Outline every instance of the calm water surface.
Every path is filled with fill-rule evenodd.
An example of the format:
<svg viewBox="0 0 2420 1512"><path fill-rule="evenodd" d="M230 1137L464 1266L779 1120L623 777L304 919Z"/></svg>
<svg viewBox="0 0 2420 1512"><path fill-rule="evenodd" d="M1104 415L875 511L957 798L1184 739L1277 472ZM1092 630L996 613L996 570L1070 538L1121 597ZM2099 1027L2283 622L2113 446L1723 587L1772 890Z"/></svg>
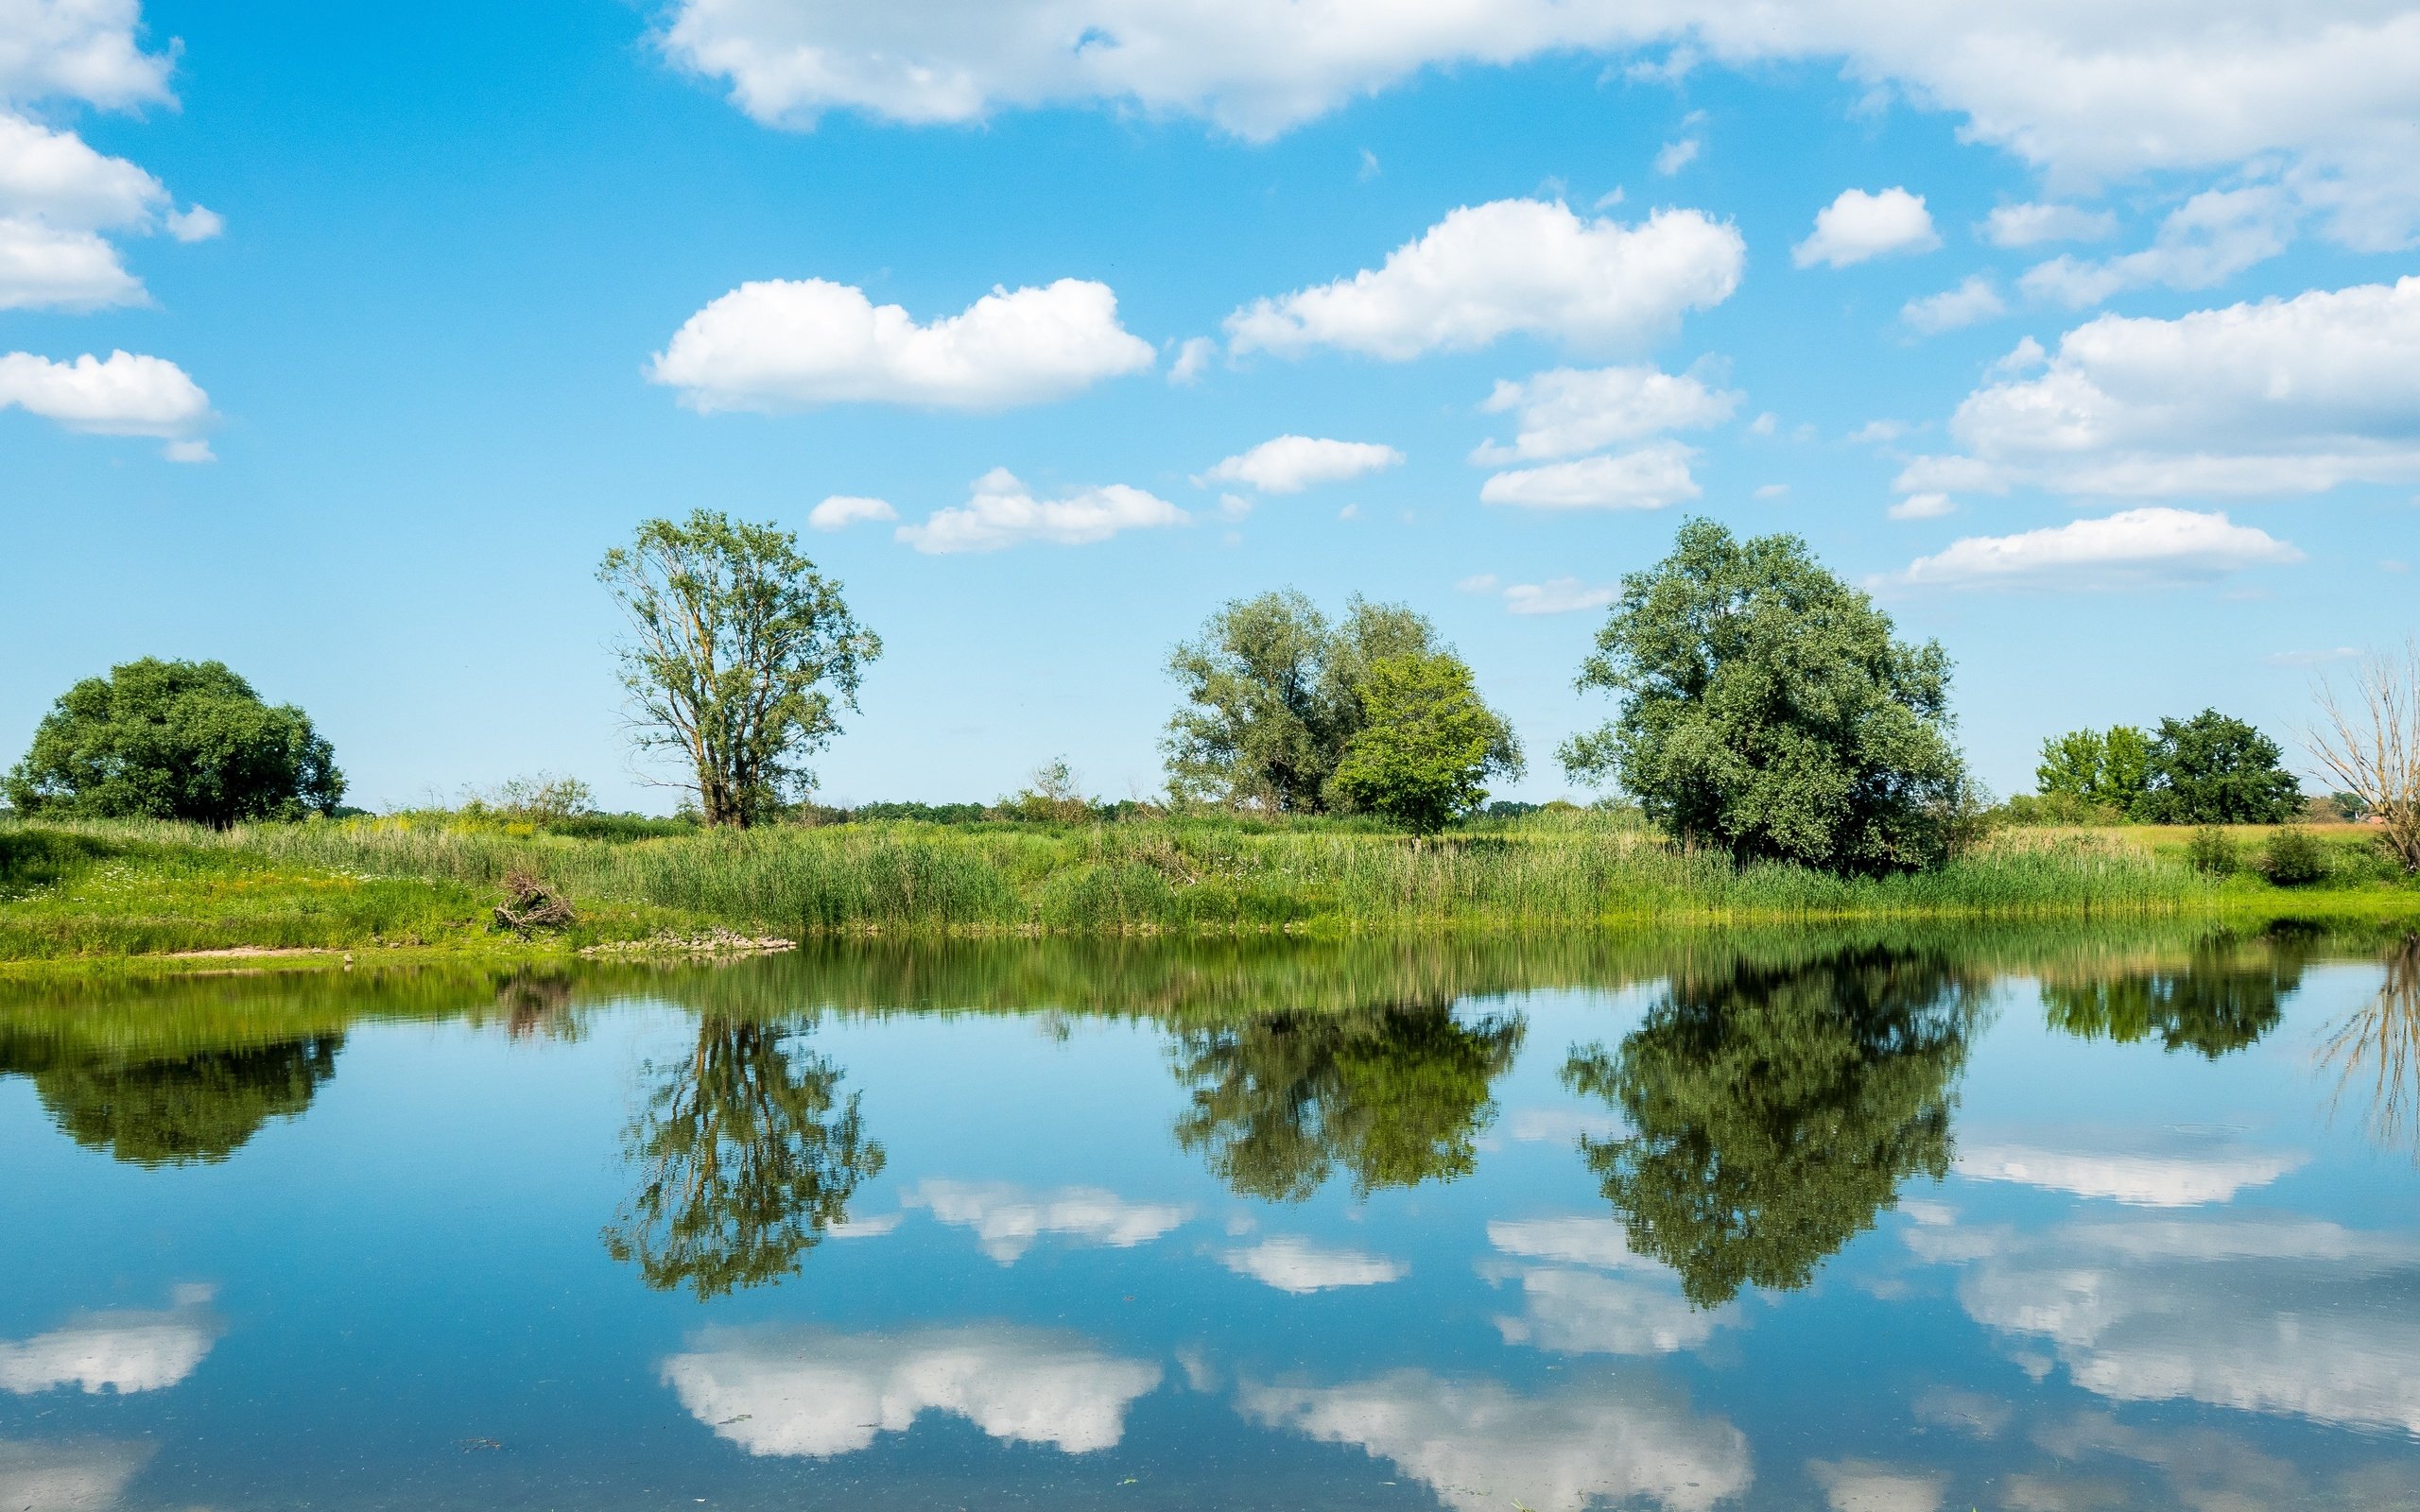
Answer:
<svg viewBox="0 0 2420 1512"><path fill-rule="evenodd" d="M2389 931L2213 933L2179 926L2096 934L1785 935L1458 947L836 949L728 968L518 975L233 974L169 984L0 987L0 1512L205 1507L1186 1507L2046 1509L2420 1506L2420 1177L2411 1115L2420 1080L2420 946Z"/></svg>

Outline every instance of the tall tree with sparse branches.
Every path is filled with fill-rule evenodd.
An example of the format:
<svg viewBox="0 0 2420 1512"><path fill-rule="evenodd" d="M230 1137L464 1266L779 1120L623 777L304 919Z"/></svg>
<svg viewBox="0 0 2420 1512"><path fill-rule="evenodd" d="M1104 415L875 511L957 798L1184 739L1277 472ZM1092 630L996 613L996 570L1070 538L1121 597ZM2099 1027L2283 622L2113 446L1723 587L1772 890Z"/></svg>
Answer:
<svg viewBox="0 0 2420 1512"><path fill-rule="evenodd" d="M2382 840L2407 872L2420 872L2420 639L2408 640L2401 658L2375 652L2354 676L2349 695L2342 694L2332 681L2322 682L2318 694L2319 719L2306 731L2306 744L2324 770L2345 790L2355 794L2382 825Z"/></svg>
<svg viewBox="0 0 2420 1512"><path fill-rule="evenodd" d="M794 534L700 508L682 523L658 518L642 522L632 543L607 552L597 575L625 613L632 635L618 647L638 747L676 754L692 777L676 784L695 793L700 815L711 826L747 826L812 791L814 777L803 762L838 733L838 710L854 710L863 668L881 654L881 641L851 616L838 582L825 577L798 550Z"/></svg>

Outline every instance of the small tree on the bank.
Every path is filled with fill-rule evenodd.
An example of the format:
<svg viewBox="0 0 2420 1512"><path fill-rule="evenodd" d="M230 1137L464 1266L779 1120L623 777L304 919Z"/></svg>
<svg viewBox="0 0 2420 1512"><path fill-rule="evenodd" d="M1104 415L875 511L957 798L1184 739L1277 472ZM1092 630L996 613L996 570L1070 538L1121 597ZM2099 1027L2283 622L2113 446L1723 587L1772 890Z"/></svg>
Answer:
<svg viewBox="0 0 2420 1512"><path fill-rule="evenodd" d="M2407 872L2420 872L2420 638L2408 642L2400 661L2384 654L2373 654L2354 677L2350 696L2341 696L2332 682L2322 684L2318 698L2320 718L2305 737L2311 753L2344 791L2335 795L2338 804L2377 818L2383 842Z"/></svg>
<svg viewBox="0 0 2420 1512"><path fill-rule="evenodd" d="M2147 791L2135 809L2136 817L2166 824L2278 824L2297 816L2304 803L2298 779L2282 765L2283 752L2277 744L2250 724L2207 709L2187 720L2162 719L2152 744Z"/></svg>
<svg viewBox="0 0 2420 1512"><path fill-rule="evenodd" d="M881 641L851 617L838 583L821 576L798 550L794 534L700 509L680 524L660 518L642 522L632 544L607 552L597 575L626 614L632 637L619 647L623 681L631 696L636 742L643 749L675 752L693 777L678 784L694 793L701 817L710 825L747 826L812 790L813 775L803 762L838 733L838 709L854 709L863 668L881 654Z"/></svg>
<svg viewBox="0 0 2420 1512"><path fill-rule="evenodd" d="M2044 797L2064 797L2132 816L2139 810L2149 787L2152 738L2140 729L2120 725L2104 731L2085 729L2045 740L2036 772L2036 791Z"/></svg>
<svg viewBox="0 0 2420 1512"><path fill-rule="evenodd" d="M1972 796L1962 759L1950 740L1949 660L1937 643L1908 646L1868 596L1820 566L1798 537L1776 535L1740 541L1718 524L1695 519L1681 527L1673 553L1652 569L1629 575L1578 680L1580 688L1614 691L1624 699L1614 722L1566 742L1559 755L1576 782L1616 781L1682 840L1720 847L1740 860L1784 860L1847 873L1876 874L1932 866L1948 857L1969 822Z"/></svg>
<svg viewBox="0 0 2420 1512"><path fill-rule="evenodd" d="M0 784L18 812L69 816L173 819L223 828L245 820L298 817L335 810L347 786L327 741L318 735L304 713L293 705L268 706L247 681L221 662L167 662L147 658L113 667L108 676L83 679L63 694L39 726L31 748Z"/></svg>
<svg viewBox="0 0 2420 1512"><path fill-rule="evenodd" d="M1346 747L1331 784L1335 794L1354 810L1372 813L1423 835L1433 834L1483 802L1489 794L1481 782L1493 773L1518 777L1524 766L1521 749L1508 724L1478 697L1468 667L1450 654L1433 653L1379 659L1365 669L1359 689L1365 722Z"/></svg>

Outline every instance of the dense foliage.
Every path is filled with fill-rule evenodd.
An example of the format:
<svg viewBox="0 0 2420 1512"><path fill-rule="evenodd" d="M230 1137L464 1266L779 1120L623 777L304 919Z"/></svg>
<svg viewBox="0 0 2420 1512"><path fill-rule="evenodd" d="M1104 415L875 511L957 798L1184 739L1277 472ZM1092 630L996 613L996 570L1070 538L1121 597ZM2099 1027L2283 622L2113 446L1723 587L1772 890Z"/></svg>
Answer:
<svg viewBox="0 0 2420 1512"><path fill-rule="evenodd" d="M118 1161L149 1167L223 1161L273 1118L295 1118L307 1109L318 1089L333 1075L343 1035L332 1034L284 1043L212 1050L181 1058L123 1061L113 1058L70 1061L38 1070L32 1074L37 1097L65 1134L86 1147L107 1152Z"/></svg>
<svg viewBox="0 0 2420 1512"><path fill-rule="evenodd" d="M81 680L63 694L39 726L30 750L2 782L10 805L22 813L64 817L174 819L220 827L250 819L295 817L335 810L346 788L330 747L298 707L267 705L245 680L221 662L165 662L148 658L113 667L108 676Z"/></svg>
<svg viewBox="0 0 2420 1512"><path fill-rule="evenodd" d="M2300 989L2306 969L2319 946L2316 938L2275 932L2251 943L2217 936L2196 941L2183 965L2094 974L2072 981L2054 974L2043 983L2042 995L2049 1023L2077 1037L2130 1043L2156 1039L2168 1052L2187 1050L2212 1060L2252 1046L2282 1022L2284 1005Z"/></svg>
<svg viewBox="0 0 2420 1512"><path fill-rule="evenodd" d="M2152 738L2138 728L2120 725L2107 730L2083 730L2045 740L2036 775L2037 792L2046 799L2065 798L2128 816L2138 811L2149 790Z"/></svg>
<svg viewBox="0 0 2420 1512"><path fill-rule="evenodd" d="M700 816L710 826L745 826L768 817L813 789L813 774L803 763L838 733L838 710L854 708L864 667L881 655L881 641L853 619L837 582L823 577L797 549L794 534L700 508L680 524L661 518L643 522L631 545L608 551L597 574L625 613L632 637L618 649L640 748L672 753L687 775L677 784L694 794Z"/></svg>
<svg viewBox="0 0 2420 1512"><path fill-rule="evenodd" d="M2283 753L2278 745L2250 724L2207 709L2187 720L2163 718L2150 747L2148 788L2135 810L2136 816L2154 822L2173 824L2277 824L2298 816L2303 801L2298 779L2283 766Z"/></svg>
<svg viewBox="0 0 2420 1512"><path fill-rule="evenodd" d="M1332 791L1352 810L1372 813L1421 834L1433 834L1482 803L1489 797L1482 782L1492 774L1518 777L1523 765L1520 748L1507 723L1478 699L1468 668L1450 654L1433 653L1380 659L1370 665L1363 689L1364 726L1350 739L1331 782Z"/></svg>
<svg viewBox="0 0 2420 1512"><path fill-rule="evenodd" d="M1778 535L1739 541L1720 525L1699 519L1683 525L1673 553L1653 568L1630 575L1578 682L1622 696L1614 722L1566 743L1560 754L1575 781L1617 780L1654 819L1686 841L1720 847L1738 860L1784 860L1845 873L1870 875L1938 866L1955 850L1969 818L1970 791L1962 759L1949 738L1949 660L1936 643L1906 646L1870 598L1821 566L1798 538Z"/></svg>

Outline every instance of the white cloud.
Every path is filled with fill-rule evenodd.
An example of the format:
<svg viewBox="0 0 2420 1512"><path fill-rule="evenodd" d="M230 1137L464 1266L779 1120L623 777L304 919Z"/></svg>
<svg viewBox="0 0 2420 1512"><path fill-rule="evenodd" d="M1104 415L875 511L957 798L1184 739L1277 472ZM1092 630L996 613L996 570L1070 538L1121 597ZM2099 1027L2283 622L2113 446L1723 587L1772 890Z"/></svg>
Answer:
<svg viewBox="0 0 2420 1512"><path fill-rule="evenodd" d="M2137 1206L2184 1207L2230 1202L2242 1190L2265 1185L2302 1166L2308 1158L2296 1153L2251 1149L2219 1138L2187 1142L2198 1147L2169 1150L2076 1150L2005 1143L1962 1143L1954 1169L1968 1179L2007 1181Z"/></svg>
<svg viewBox="0 0 2420 1512"><path fill-rule="evenodd" d="M1483 465L1564 457L1674 430L1709 427L1730 419L1743 396L1710 387L1694 375L1672 375L1648 365L1589 369L1557 369L1540 372L1522 382L1499 380L1480 408L1489 413L1516 412L1518 430L1512 447L1489 441L1478 448L1471 459Z"/></svg>
<svg viewBox="0 0 2420 1512"><path fill-rule="evenodd" d="M2101 240L2116 233L2117 218L2113 213L2061 203L2018 203L1996 207L1989 215L1981 230L1985 240L2000 248L2022 248L2050 242L2079 242Z"/></svg>
<svg viewBox="0 0 2420 1512"><path fill-rule="evenodd" d="M1737 288L1745 247L1737 230L1694 210L1661 210L1634 228L1603 218L1583 220L1560 202L1510 199L1460 208L1389 255L1382 267L1239 309L1225 321L1232 350L1295 354L1322 345L1400 361L1432 351L1471 350L1515 332L1551 337L1581 351L1639 348L1672 329L1685 311L1718 305Z"/></svg>
<svg viewBox="0 0 2420 1512"><path fill-rule="evenodd" d="M1910 328L1924 334L1937 334L1976 324L2006 314L2007 305L1989 278L1980 274L1970 276L1954 288L1940 293L1910 300L1902 308L1901 318Z"/></svg>
<svg viewBox="0 0 2420 1512"><path fill-rule="evenodd" d="M1402 1279L1409 1270L1403 1263L1356 1250L1320 1247L1294 1237L1277 1237L1245 1248L1230 1249L1220 1257L1225 1267L1282 1291L1303 1295L1329 1289L1384 1284Z"/></svg>
<svg viewBox="0 0 2420 1512"><path fill-rule="evenodd" d="M10 0L0 8L0 102L62 96L111 109L167 101L170 56L143 53L135 35L141 24L138 0Z"/></svg>
<svg viewBox="0 0 2420 1512"><path fill-rule="evenodd" d="M1789 485L1775 483L1761 485L1753 490L1753 497L1760 501L1773 502L1787 498L1791 490Z"/></svg>
<svg viewBox="0 0 2420 1512"><path fill-rule="evenodd" d="M930 0L867 8L825 0L677 0L661 41L678 63L728 83L733 102L765 123L804 127L832 109L916 123L979 120L998 111L1091 102L1206 116L1229 131L1263 139L1432 68L1508 63L1576 48L1617 56L1655 73L1705 60L1735 66L1794 59L1841 63L1852 79L1918 106L1957 114L1962 137L2009 150L2065 195L2132 176L2267 167L2323 215L2339 239L2375 250L2401 244L2420 215L2420 17L2392 3L2325 11L2259 0L2218 0L2181 10L2167 0L2115 0L2088 7L1909 8L1890 0L1818 0L1779 8L1689 0L1643 7L1631 0L1340 0L1312 8L1277 0L1176 6L1149 0L1007 0L974 8ZM1669 48L1660 62L1634 57Z"/></svg>
<svg viewBox="0 0 2420 1512"><path fill-rule="evenodd" d="M826 1458L867 1449L881 1433L905 1433L927 1411L960 1417L996 1441L1047 1445L1071 1454L1113 1449L1123 1437L1125 1413L1134 1400L1159 1387L1163 1372L1156 1364L1115 1357L1074 1335L1006 1324L920 1329L892 1334L843 1334L818 1328L706 1329L662 1366L661 1377L694 1418L752 1454Z"/></svg>
<svg viewBox="0 0 2420 1512"><path fill-rule="evenodd" d="M1702 491L1689 472L1695 450L1676 441L1666 441L1624 454L1588 457L1495 473L1483 483L1480 495L1483 503L1552 509L1655 509L1700 496Z"/></svg>
<svg viewBox="0 0 2420 1512"><path fill-rule="evenodd" d="M177 241L189 243L214 239L222 234L225 228L224 216L197 203L181 211L172 211L164 218L165 228Z"/></svg>
<svg viewBox="0 0 2420 1512"><path fill-rule="evenodd" d="M1699 157L1703 149L1703 140L1695 136L1687 136L1666 143L1659 150L1653 162L1654 170L1660 175L1670 176L1677 173Z"/></svg>
<svg viewBox="0 0 2420 1512"><path fill-rule="evenodd" d="M1738 1321L1736 1302L1709 1311L1690 1304L1675 1278L1526 1267L1517 1272L1525 1305L1521 1316L1497 1316L1495 1323L1506 1343L1530 1346L1555 1353L1649 1356L1697 1349L1710 1338L1717 1328Z"/></svg>
<svg viewBox="0 0 2420 1512"><path fill-rule="evenodd" d="M1901 521L1938 518L1955 512L1956 506L1947 494L1936 491L1908 495L1891 506L1886 512L1890 519Z"/></svg>
<svg viewBox="0 0 2420 1512"><path fill-rule="evenodd" d="M1851 444L1871 445L1887 445L1904 437L1910 429L1906 422L1892 419L1876 419L1867 422L1846 436L1845 439Z"/></svg>
<svg viewBox="0 0 2420 1512"><path fill-rule="evenodd" d="M995 289L960 314L920 324L899 304L876 306L856 287L819 279L750 282L714 301L689 318L649 365L649 380L681 389L683 402L702 412L732 410L771 411L841 403L888 403L981 412L1063 398L1104 379L1150 368L1156 359L1152 348L1119 325L1115 293L1104 284L1065 278L1042 288Z"/></svg>
<svg viewBox="0 0 2420 1512"><path fill-rule="evenodd" d="M1894 186L1876 194L1857 189L1846 189L1816 215L1812 233L1793 249L1793 263L1802 267L1824 264L1836 267L1846 266L1879 256L1927 251L1941 245L1923 198Z"/></svg>
<svg viewBox="0 0 2420 1512"><path fill-rule="evenodd" d="M1499 580L1495 574L1489 573L1470 576L1457 581L1455 587L1457 592L1468 593L1493 593L1496 590Z"/></svg>
<svg viewBox="0 0 2420 1512"><path fill-rule="evenodd" d="M2156 583L2207 577L2257 565L2288 563L2303 560L2302 552L2256 528L2231 524L2226 515L2151 507L2010 536L1962 538L1937 555L1919 558L1905 573L1907 582L1928 585L2084 588Z"/></svg>
<svg viewBox="0 0 2420 1512"><path fill-rule="evenodd" d="M166 202L166 191L152 175L129 161L98 153L72 132L58 131L0 111L0 213L36 218L57 229L91 231L147 227Z"/></svg>
<svg viewBox="0 0 2420 1512"><path fill-rule="evenodd" d="M1539 584L1512 584L1502 590L1508 611L1515 615L1535 616L1589 610L1610 605L1616 592L1610 586L1591 586L1573 576L1553 578Z"/></svg>
<svg viewBox="0 0 2420 1512"><path fill-rule="evenodd" d="M1099 541L1125 530L1183 525L1190 519L1181 508L1146 491L1121 484L1078 490L1058 499L1039 500L1007 469L995 469L975 482L968 504L936 511L924 524L900 525L894 536L926 554L984 553L1031 541L1080 544Z"/></svg>
<svg viewBox="0 0 2420 1512"><path fill-rule="evenodd" d="M2102 316L2068 332L2038 374L2003 376L1965 398L1949 425L1964 455L1917 458L1898 481L1901 490L1991 489L2031 484L2064 493L2097 497L2255 496L2320 492L2347 482L2399 482L2420 478L2420 277L2372 284L2195 312L2171 319ZM2043 354L2022 345L2010 358L2021 369Z"/></svg>
<svg viewBox="0 0 2420 1512"><path fill-rule="evenodd" d="M55 362L27 352L0 353L0 411L15 406L80 433L152 437L169 440L171 460L209 460L208 447L192 437L212 419L207 394L178 366L164 359L116 351L104 360L86 353L69 362Z"/></svg>
<svg viewBox="0 0 2420 1512"><path fill-rule="evenodd" d="M84 1314L51 1331L22 1341L0 1341L0 1389L25 1396L73 1385L89 1394L139 1392L173 1386L193 1373L225 1330L209 1306L209 1287L180 1288L172 1307L155 1311L113 1311Z"/></svg>
<svg viewBox="0 0 2420 1512"><path fill-rule="evenodd" d="M822 531L839 531L858 522L896 520L896 509L887 501L874 497L835 494L822 499L809 511L808 522L811 527Z"/></svg>
<svg viewBox="0 0 2420 1512"><path fill-rule="evenodd" d="M1180 1205L1131 1202L1100 1188L1074 1187L1041 1192L1009 1183L976 1183L928 1178L902 1197L905 1207L928 1209L940 1223L973 1228L985 1254L1002 1265L1012 1264L1041 1237L1056 1237L1114 1247L1131 1247L1158 1239L1191 1218L1192 1209Z"/></svg>
<svg viewBox="0 0 2420 1512"><path fill-rule="evenodd" d="M13 1512L104 1512L117 1504L127 1486L149 1457L150 1448L133 1443L50 1443L0 1440L0 1503Z"/></svg>
<svg viewBox="0 0 2420 1512"><path fill-rule="evenodd" d="M1662 1269L1661 1263L1639 1253L1627 1244L1626 1228L1611 1218L1572 1216L1544 1219L1490 1221L1486 1229L1491 1247L1514 1257L1607 1268Z"/></svg>
<svg viewBox="0 0 2420 1512"><path fill-rule="evenodd" d="M1236 1408L1247 1419L1322 1441L1356 1446L1426 1485L1448 1508L1471 1512L1517 1504L1542 1512L1578 1512L1599 1501L1623 1505L1643 1499L1674 1512L1703 1512L1748 1488L1754 1478L1745 1435L1725 1420L1693 1416L1661 1384L1611 1374L1587 1376L1534 1396L1518 1395L1493 1381L1443 1379L1409 1368L1366 1381L1331 1387L1244 1385Z"/></svg>
<svg viewBox="0 0 2420 1512"><path fill-rule="evenodd" d="M1856 1459L1835 1461L1809 1460L1807 1472L1824 1488L1832 1512L1936 1512L1942 1504L1949 1477L1944 1472L1912 1470L1877 1462Z"/></svg>
<svg viewBox="0 0 2420 1512"><path fill-rule="evenodd" d="M2081 261L2067 254L2037 266L2019 278L2019 286L2029 297L2083 309L2129 288L2157 285L2191 290L2214 287L2241 271L2284 250L2292 239L2297 210L2284 190L2271 184L2198 194L2166 217L2151 249L2098 262Z"/></svg>
<svg viewBox="0 0 2420 1512"><path fill-rule="evenodd" d="M44 308L78 312L143 302L146 297L142 284L126 270L114 246L94 232L58 229L34 218L0 215L0 310Z"/></svg>
<svg viewBox="0 0 2420 1512"><path fill-rule="evenodd" d="M1171 385L1184 387L1195 384L1216 354L1218 348L1215 340L1204 335L1186 338L1180 346L1167 372L1167 380Z"/></svg>
<svg viewBox="0 0 2420 1512"><path fill-rule="evenodd" d="M1197 480L1245 483L1264 493L1294 493L1315 485L1347 480L1401 464L1405 455L1391 446L1286 435L1257 445L1241 454L1224 458Z"/></svg>

